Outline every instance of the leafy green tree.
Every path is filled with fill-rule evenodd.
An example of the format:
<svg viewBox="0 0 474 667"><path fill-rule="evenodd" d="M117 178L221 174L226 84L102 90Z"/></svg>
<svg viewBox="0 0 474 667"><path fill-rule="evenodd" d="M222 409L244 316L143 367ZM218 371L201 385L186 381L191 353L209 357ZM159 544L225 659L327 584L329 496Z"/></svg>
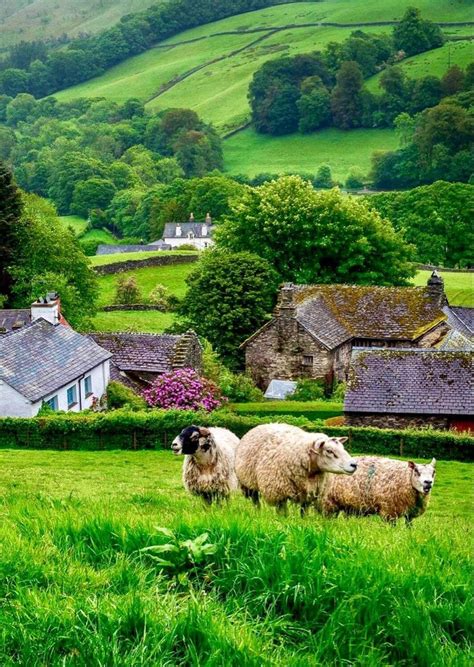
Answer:
<svg viewBox="0 0 474 667"><path fill-rule="evenodd" d="M313 187L320 189L329 189L333 187L334 183L332 178L332 174L330 166L326 164L322 164L319 168L313 181Z"/></svg>
<svg viewBox="0 0 474 667"><path fill-rule="evenodd" d="M337 190L315 191L310 183L296 176L285 176L246 192L232 210L226 222L216 232L217 245L236 252L250 249L276 266L282 280L300 283L344 283L389 285L405 283L414 272L410 261L412 250L394 230L390 223L381 219L379 215L355 198L344 196Z"/></svg>
<svg viewBox="0 0 474 667"><path fill-rule="evenodd" d="M123 236L139 236L144 238L148 237L147 232L146 222L142 221L142 225L138 225L136 220L137 212L145 194L145 191L141 189L130 189L117 192L114 196L107 210L107 218L110 224L114 226Z"/></svg>
<svg viewBox="0 0 474 667"><path fill-rule="evenodd" d="M184 172L175 157L170 157L166 158L162 158L156 162L156 174L157 180L161 183L168 184L172 182L176 179L184 177Z"/></svg>
<svg viewBox="0 0 474 667"><path fill-rule="evenodd" d="M29 75L26 71L15 68L9 68L0 73L0 91L4 94L13 97L17 95L28 91Z"/></svg>
<svg viewBox="0 0 474 667"><path fill-rule="evenodd" d="M0 126L0 160L8 160L12 151L16 144L17 140L14 132L9 128Z"/></svg>
<svg viewBox="0 0 474 667"><path fill-rule="evenodd" d="M277 277L269 262L249 252L232 253L220 250L212 250L205 252L196 269L187 277L188 291L182 305L182 313L186 320L198 334L206 338L218 352L224 361L233 367L239 366L241 355L237 346L263 324L272 307L276 293Z"/></svg>
<svg viewBox="0 0 474 667"><path fill-rule="evenodd" d="M364 102L362 94L363 86L363 79L361 71L357 63L352 61L347 61L342 64L337 76L337 82L331 97L331 108L334 125L342 129L348 129L361 126L364 112Z"/></svg>
<svg viewBox="0 0 474 667"><path fill-rule="evenodd" d="M12 306L17 307L27 307L42 291L58 291L64 300L64 310L66 318L74 327L82 327L90 324L90 317L94 314L97 295L97 279L72 230L63 228L52 205L35 195L23 195L24 208L15 233L16 245L11 272L13 280L12 293Z"/></svg>
<svg viewBox="0 0 474 667"><path fill-rule="evenodd" d="M106 177L106 168L100 161L90 157L85 154L78 151L69 152L66 150L64 154L56 155L50 170L48 194L55 204L61 214L69 214L76 183L87 180L94 177Z"/></svg>
<svg viewBox="0 0 474 667"><path fill-rule="evenodd" d="M7 303L11 296L12 284L11 266L15 260L15 256L18 246L18 227L22 209L22 204L20 192L13 180L12 175L4 163L0 161L0 297L7 297Z"/></svg>
<svg viewBox="0 0 474 667"><path fill-rule="evenodd" d="M404 51L408 55L414 55L437 47L442 45L444 40L441 29L435 24L421 18L420 10L413 7L408 7L401 21L393 28L393 40L396 49Z"/></svg>
<svg viewBox="0 0 474 667"><path fill-rule="evenodd" d="M216 173L199 179L193 179L190 185L192 193L188 206L189 210L193 212L196 219L204 219L209 212L213 220L220 220L230 212L230 204L231 200L241 195L245 189L245 187L237 183L232 179L221 174Z"/></svg>
<svg viewBox="0 0 474 667"><path fill-rule="evenodd" d="M115 194L116 189L113 183L107 179L94 177L84 181L80 181L75 185L71 207L71 212L82 216L87 217L92 209L100 209L105 210L110 204Z"/></svg>
<svg viewBox="0 0 474 667"><path fill-rule="evenodd" d="M400 144L402 147L406 146L411 143L414 134L416 122L414 118L407 113L403 112L396 117L394 123L395 128Z"/></svg>
<svg viewBox="0 0 474 667"><path fill-rule="evenodd" d="M441 82L436 76L427 76L415 81L411 93L409 107L412 114L416 113L430 107L437 105L440 101L443 95Z"/></svg>
<svg viewBox="0 0 474 667"><path fill-rule="evenodd" d="M331 116L331 99L328 91L319 77L312 77L303 82L301 89L302 93L297 103L299 115L299 123L298 128L300 132L305 133L311 132L315 130L330 124Z"/></svg>
<svg viewBox="0 0 474 667"><path fill-rule="evenodd" d="M139 303L142 299L141 291L139 287L135 276L131 275L132 276L120 276L117 281L116 288L115 298L114 300L116 304L120 304L131 305Z"/></svg>
<svg viewBox="0 0 474 667"><path fill-rule="evenodd" d="M347 189L361 189L364 185L365 177L361 169L357 166L353 166L350 170L345 183Z"/></svg>
<svg viewBox="0 0 474 667"><path fill-rule="evenodd" d="M6 116L7 124L11 126L17 126L19 122L30 120L30 117L34 112L37 105L35 99L31 94L23 93L16 96L8 105L6 109Z"/></svg>
<svg viewBox="0 0 474 667"><path fill-rule="evenodd" d="M461 68L457 65L453 65L446 71L441 80L441 84L443 96L455 95L463 90L465 81L465 75Z"/></svg>

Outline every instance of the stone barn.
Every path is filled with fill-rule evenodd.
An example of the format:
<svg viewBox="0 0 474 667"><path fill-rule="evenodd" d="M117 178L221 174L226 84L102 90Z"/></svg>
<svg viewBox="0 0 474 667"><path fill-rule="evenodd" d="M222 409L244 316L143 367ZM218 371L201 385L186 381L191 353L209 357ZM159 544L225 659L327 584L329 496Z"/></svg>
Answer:
<svg viewBox="0 0 474 667"><path fill-rule="evenodd" d="M346 423L353 426L372 426L382 428L417 428L430 426L436 429L453 429L461 431L474 431L474 354L470 351L444 351L428 349L371 350L355 349L352 355L351 366L344 407Z"/></svg>
<svg viewBox="0 0 474 667"><path fill-rule="evenodd" d="M435 347L448 332L447 315L443 310L447 305L442 279L434 272L426 287L385 287L338 285L301 285L285 284L281 289L273 318L243 343L241 347L245 352L246 369L261 388L266 388L272 379L325 378L329 384L334 379L341 381L347 380L352 348L356 346L393 348L402 347Z"/></svg>

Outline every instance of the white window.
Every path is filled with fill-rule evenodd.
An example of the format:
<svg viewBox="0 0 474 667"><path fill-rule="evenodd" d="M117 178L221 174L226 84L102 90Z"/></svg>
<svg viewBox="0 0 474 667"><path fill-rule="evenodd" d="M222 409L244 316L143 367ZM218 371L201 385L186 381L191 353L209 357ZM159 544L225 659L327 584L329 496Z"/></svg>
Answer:
<svg viewBox="0 0 474 667"><path fill-rule="evenodd" d="M51 409L57 411L58 409L58 396L56 395L44 402L51 408Z"/></svg>
<svg viewBox="0 0 474 667"><path fill-rule="evenodd" d="M74 406L77 402L77 392L76 385L71 386L67 391L67 398L68 408L70 408Z"/></svg>
<svg viewBox="0 0 474 667"><path fill-rule="evenodd" d="M86 397L90 396L93 392L92 391L92 376L88 376L84 378L84 389L85 395Z"/></svg>

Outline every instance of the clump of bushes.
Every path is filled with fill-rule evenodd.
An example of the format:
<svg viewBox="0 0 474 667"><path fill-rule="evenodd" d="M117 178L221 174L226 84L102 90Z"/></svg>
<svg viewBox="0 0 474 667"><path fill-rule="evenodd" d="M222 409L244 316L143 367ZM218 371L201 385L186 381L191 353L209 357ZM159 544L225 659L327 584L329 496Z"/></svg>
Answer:
<svg viewBox="0 0 474 667"><path fill-rule="evenodd" d="M294 401L315 401L325 399L324 383L320 380L308 379L298 379L294 393L288 396L288 399Z"/></svg>
<svg viewBox="0 0 474 667"><path fill-rule="evenodd" d="M129 305L136 304L141 302L141 292L135 276L120 276L117 282L115 298L115 304L124 304Z"/></svg>
<svg viewBox="0 0 474 667"><path fill-rule="evenodd" d="M164 312L176 310L180 302L178 298L175 295L171 294L169 288L162 284L157 284L154 288L150 293L148 298L150 303L161 308Z"/></svg>
<svg viewBox="0 0 474 667"><path fill-rule="evenodd" d="M210 343L205 342L203 353L203 375L217 385L220 389L223 395L232 402L258 402L263 400L263 393L255 385L249 375L232 373L223 363L217 354L213 349Z"/></svg>
<svg viewBox="0 0 474 667"><path fill-rule="evenodd" d="M155 380L149 388L144 390L143 397L149 406L168 409L195 410L203 410L210 412L221 406L225 400L218 386L212 382L199 376L193 368L185 368L166 373Z"/></svg>
<svg viewBox="0 0 474 667"><path fill-rule="evenodd" d="M115 409L126 408L135 411L146 409L147 404L143 397L139 395L130 388L119 382L112 381L108 383L107 392L107 404L109 409Z"/></svg>

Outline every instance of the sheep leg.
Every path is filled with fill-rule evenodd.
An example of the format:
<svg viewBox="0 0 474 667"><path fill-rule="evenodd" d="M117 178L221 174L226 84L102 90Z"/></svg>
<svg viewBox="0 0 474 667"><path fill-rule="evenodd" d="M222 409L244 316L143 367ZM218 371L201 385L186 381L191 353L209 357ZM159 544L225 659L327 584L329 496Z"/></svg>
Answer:
<svg viewBox="0 0 474 667"><path fill-rule="evenodd" d="M288 501L284 500L283 501L279 501L276 505L276 511L278 515L283 516L288 516L288 511L287 502Z"/></svg>
<svg viewBox="0 0 474 667"><path fill-rule="evenodd" d="M203 500L208 506L212 505L212 503L214 499L214 494L209 492L205 492L201 494L201 496Z"/></svg>
<svg viewBox="0 0 474 667"><path fill-rule="evenodd" d="M260 509L260 502L259 493L257 490L246 488L248 487L242 487L242 490L245 497L251 499L254 505L257 509Z"/></svg>
<svg viewBox="0 0 474 667"><path fill-rule="evenodd" d="M310 503L308 502L302 502L300 508L300 514L301 518L304 518L310 505Z"/></svg>

